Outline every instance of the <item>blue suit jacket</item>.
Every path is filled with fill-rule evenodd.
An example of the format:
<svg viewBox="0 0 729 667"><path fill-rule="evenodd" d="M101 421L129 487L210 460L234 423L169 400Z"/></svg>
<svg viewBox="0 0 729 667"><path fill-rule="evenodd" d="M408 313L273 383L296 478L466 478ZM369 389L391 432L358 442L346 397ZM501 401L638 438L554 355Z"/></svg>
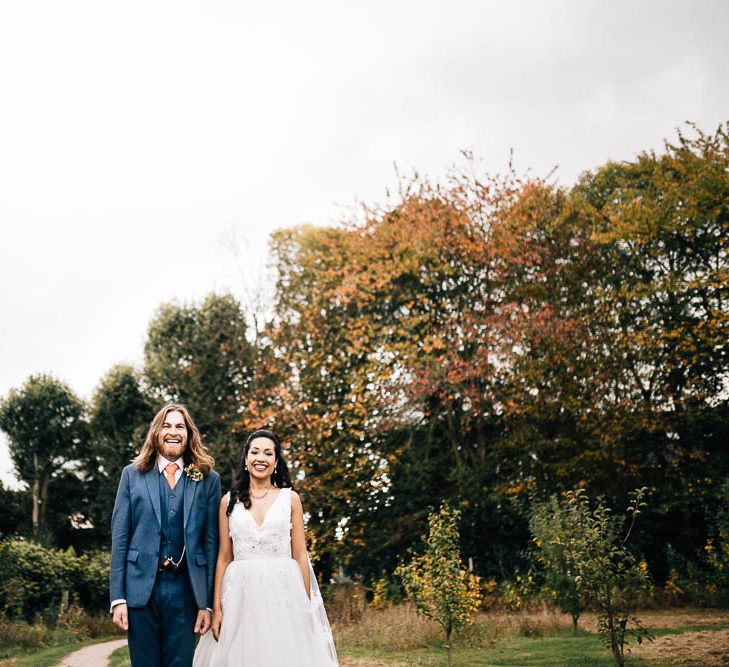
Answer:
<svg viewBox="0 0 729 667"><path fill-rule="evenodd" d="M149 600L157 573L160 555L161 531L161 515L159 489L159 472L156 464L149 470L143 473L131 463L123 469L111 521L112 537L110 583L110 600L125 599L129 607L144 607ZM199 609L212 608L213 580L218 548L218 512L221 495L220 477L214 470L197 483L183 472L177 484L183 484L184 504L183 524L186 550L185 559L195 601Z"/></svg>

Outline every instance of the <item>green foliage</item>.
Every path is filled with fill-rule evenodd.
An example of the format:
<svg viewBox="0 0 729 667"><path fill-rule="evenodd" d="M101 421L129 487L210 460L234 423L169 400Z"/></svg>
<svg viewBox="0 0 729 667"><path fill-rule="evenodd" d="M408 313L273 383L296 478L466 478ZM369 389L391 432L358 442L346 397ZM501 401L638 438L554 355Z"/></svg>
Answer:
<svg viewBox="0 0 729 667"><path fill-rule="evenodd" d="M445 632L449 666L452 661L450 640L452 632L472 622L473 616L480 606L481 598L480 581L477 577L468 573L461 564L458 525L460 512L444 504L438 511L429 514L429 531L425 540L426 546L425 553L398 567L396 572L402 579L406 593L413 601L419 613L437 622Z"/></svg>
<svg viewBox="0 0 729 667"><path fill-rule="evenodd" d="M48 499L48 486L52 476L58 473L63 465L78 460L85 452L88 441L87 425L84 419L84 406L67 385L48 375L31 375L21 389L11 389L7 398L0 401L0 427L8 434L12 461L20 479L29 485L33 498L32 521L35 534L41 536L44 527L45 509Z"/></svg>
<svg viewBox="0 0 729 667"><path fill-rule="evenodd" d="M111 556L109 550L82 553L78 558L78 574L74 584L73 591L79 603L84 609L93 611L106 609L109 601L109 577Z"/></svg>
<svg viewBox="0 0 729 667"><path fill-rule="evenodd" d="M0 541L0 611L10 618L32 620L38 613L49 619L56 619L62 607L64 595L69 602L77 598L88 609L96 611L106 607L108 592L109 558L108 553L86 554L78 557L72 549L62 550L47 548L34 542L14 539Z"/></svg>
<svg viewBox="0 0 729 667"><path fill-rule="evenodd" d="M10 618L23 618L30 620L38 613L50 613L52 617L58 613L62 600L62 593L72 589L79 573L78 559L72 550L64 551L49 549L36 543L19 540L8 540L0 543L0 607Z"/></svg>
<svg viewBox="0 0 729 667"><path fill-rule="evenodd" d="M371 605L376 609L383 609L391 605L400 603L403 599L404 595L403 587L396 577L391 577L384 573L372 583L372 596Z"/></svg>
<svg viewBox="0 0 729 667"><path fill-rule="evenodd" d="M536 550L536 558L544 570L544 590L547 594L547 598L554 602L562 612L570 614L573 621L573 630L576 635L578 620L586 605L584 590L578 587L567 558L566 545L571 536L570 516L566 507L560 504L556 496L552 496L547 501L533 504L529 524Z"/></svg>
<svg viewBox="0 0 729 667"><path fill-rule="evenodd" d="M563 515L566 529L563 534L553 536L553 540L562 546L567 565L576 582L578 591L594 605L598 613L598 629L606 646L611 650L616 664L620 667L624 665L624 648L630 637L634 637L639 644L645 639L652 639L651 635L640 623L635 614L641 594L649 587L649 579L644 564L637 561L627 548L626 544L638 515L647 506L643 499L647 489L640 489L634 492L627 514L632 523L622 539L618 533L620 522L614 518L609 508L599 501L593 508L585 491L581 490L567 492Z"/></svg>
<svg viewBox="0 0 729 667"><path fill-rule="evenodd" d="M720 488L719 492L721 503L715 519L714 536L707 543L707 547L709 563L714 574L714 585L727 596L726 601L729 601L729 478L726 478Z"/></svg>
<svg viewBox="0 0 729 667"><path fill-rule="evenodd" d="M707 542L705 549L710 570L710 581L709 585L712 592L715 592L719 602L725 604L729 601L729 478L727 478L720 487L721 505L716 517L714 534Z"/></svg>
<svg viewBox="0 0 729 667"><path fill-rule="evenodd" d="M108 371L99 383L92 397L89 409L90 432L93 445L85 462L87 474L88 517L94 528L94 543L99 546L107 546L110 541L111 514L121 471L138 453L154 413L151 402L142 389L142 380L130 365L117 365Z"/></svg>
<svg viewBox="0 0 729 667"><path fill-rule="evenodd" d="M149 326L144 351L145 361L144 376L156 401L180 401L187 405L201 433L204 442L218 459L224 472L232 471L238 463L240 438L237 431L240 427L237 419L253 374L254 355L252 346L246 337L247 326L244 312L234 297L210 294L200 305L162 305Z"/></svg>
<svg viewBox="0 0 729 667"><path fill-rule="evenodd" d="M726 607L729 603L729 477L717 488L719 507L710 521L710 532L703 549L703 557L687 563L684 558L671 573L676 585L680 587L695 600L704 605Z"/></svg>
<svg viewBox="0 0 729 667"><path fill-rule="evenodd" d="M666 143L663 155L645 151L632 163L609 163L592 174L586 174L574 192L600 212L593 232L606 260L611 260L609 279L597 297L612 310L613 355L622 361L623 392L633 402L664 406L671 414L692 408L698 399L715 398L725 385L727 356L724 344L729 334L729 320L725 305L729 290L726 240L729 234L729 123L710 136L691 126L687 133L679 131L677 143Z"/></svg>
<svg viewBox="0 0 729 667"><path fill-rule="evenodd" d="M30 534L31 519L29 510L30 510L32 503L31 495L25 490L15 490L6 488L4 484L0 481L0 539L17 536Z"/></svg>
<svg viewBox="0 0 729 667"><path fill-rule="evenodd" d="M523 575L517 568L512 577L499 582L494 588L490 582L487 583L488 588L492 588L491 592L493 596L491 604L515 612L528 608L533 602L536 588L536 584L533 574L529 571Z"/></svg>

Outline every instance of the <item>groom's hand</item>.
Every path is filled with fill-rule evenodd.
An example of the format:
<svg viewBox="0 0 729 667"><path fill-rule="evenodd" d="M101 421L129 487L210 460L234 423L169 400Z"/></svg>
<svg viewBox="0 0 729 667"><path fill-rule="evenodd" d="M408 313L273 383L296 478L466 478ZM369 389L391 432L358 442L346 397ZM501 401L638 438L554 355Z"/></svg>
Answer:
<svg viewBox="0 0 729 667"><path fill-rule="evenodd" d="M114 624L122 630L126 631L128 628L128 617L127 606L125 603L121 603L114 606L113 611L112 619Z"/></svg>
<svg viewBox="0 0 729 667"><path fill-rule="evenodd" d="M211 625L211 612L207 610L198 610L197 618L196 623L194 628L194 632L203 635L210 629Z"/></svg>

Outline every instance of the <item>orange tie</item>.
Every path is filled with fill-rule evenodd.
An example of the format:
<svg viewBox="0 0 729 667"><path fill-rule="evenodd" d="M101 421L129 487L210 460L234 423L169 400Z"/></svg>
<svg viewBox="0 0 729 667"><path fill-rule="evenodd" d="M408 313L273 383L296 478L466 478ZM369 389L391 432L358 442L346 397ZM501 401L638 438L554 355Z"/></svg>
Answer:
<svg viewBox="0 0 729 667"><path fill-rule="evenodd" d="M175 485L176 485L175 474L178 469L178 464L173 462L168 464L164 469L164 473L168 484L171 489L174 489Z"/></svg>

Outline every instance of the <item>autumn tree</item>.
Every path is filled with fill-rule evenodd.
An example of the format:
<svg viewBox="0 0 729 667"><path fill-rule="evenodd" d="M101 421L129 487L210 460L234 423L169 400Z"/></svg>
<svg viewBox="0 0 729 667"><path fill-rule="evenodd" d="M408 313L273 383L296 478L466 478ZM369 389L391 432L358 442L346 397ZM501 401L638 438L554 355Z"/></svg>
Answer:
<svg viewBox="0 0 729 667"><path fill-rule="evenodd" d="M267 374L276 384L266 386L270 401L275 400L275 410L269 414L290 445L295 478L304 495L305 508L309 514L308 535L320 569L326 576L336 571L340 561L346 566L353 553L362 553L367 546L363 536L371 509L386 500L387 482L387 460L380 454L366 425L376 406L367 388L371 364L367 321L361 318L354 304L343 302L339 294L343 273L349 270L349 233L345 230L302 227L276 233L271 242L278 277L274 321L266 333L270 359L279 370Z"/></svg>
<svg viewBox="0 0 729 667"><path fill-rule="evenodd" d="M729 236L729 126L725 124L710 135L690 126L680 131L676 142L666 142L663 153L643 152L630 163L610 163L592 173L584 175L572 194L595 212L592 236L602 256L601 281L594 286L595 322L603 331L604 347L592 375L592 385L600 399L594 422L602 440L607 459L605 469L614 472L608 489L616 499L634 484L647 484L660 490L651 507L654 539L657 546L669 540L687 554L707 531L703 509L714 504L713 484L706 477L720 478L729 474L729 463L724 452L729 358L725 343L729 335L729 256L726 243ZM679 523L686 528L677 536L672 533Z"/></svg>
<svg viewBox="0 0 729 667"><path fill-rule="evenodd" d="M300 371L292 372L293 384L305 378L308 394L339 429L337 451L345 451L341 443L364 450L358 459L362 473L381 480L368 486L373 497L358 510L356 525L372 546L356 567L378 571L398 549L407 547L425 526L428 503L466 494L468 534L476 537L507 523L495 508L507 506L476 491L484 484L483 474L498 465L494 445L498 431L491 318L502 317L494 311L499 297L493 288L489 243L491 217L509 205L520 185L514 177L476 182L455 178L448 189L417 178L403 188L401 201L384 208L366 208L362 219L336 229L286 231L277 236L281 280L279 284L279 348L297 354ZM376 529L383 522L406 529L386 536ZM468 542L472 553L490 548L477 538ZM438 489L435 499L424 489Z"/></svg>
<svg viewBox="0 0 729 667"><path fill-rule="evenodd" d="M724 433L726 362L720 336L725 333L726 134L723 129L714 137L683 138L663 155L642 154L636 162L606 166L582 177L575 189L559 187L545 179L479 175L470 159L441 185L418 176L403 182L397 197L382 207L366 207L360 218L330 229L303 227L278 233L272 240L278 279L274 320L264 335L271 380L252 413L274 420L289 434L302 485L318 492L325 488L336 500L314 502L313 522L325 551L374 577L425 528L425 506L449 497L463 500L464 548L478 556L475 566L507 576L515 554L529 537L522 511L530 484L546 492L568 489L585 480L614 500L624 499L629 489L641 484L673 489L649 509L665 517L654 525L670 529L679 516L693 516L688 496L697 490L707 460L724 472L728 462L719 447ZM699 519L681 536L683 552L702 543L707 529ZM684 277L664 278L658 269L678 263ZM654 554L666 538L640 534ZM395 527L390 535L377 529L385 523ZM662 304L679 299L679 309ZM697 242L679 242L683 233Z"/></svg>

